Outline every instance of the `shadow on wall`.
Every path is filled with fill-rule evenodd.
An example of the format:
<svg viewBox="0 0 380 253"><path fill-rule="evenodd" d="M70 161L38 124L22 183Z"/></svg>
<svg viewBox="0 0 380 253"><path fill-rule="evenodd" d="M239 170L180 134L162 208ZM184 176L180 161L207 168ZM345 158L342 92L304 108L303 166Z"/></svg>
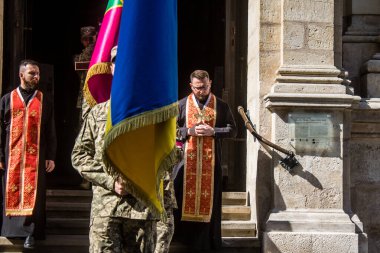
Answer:
<svg viewBox="0 0 380 253"><path fill-rule="evenodd" d="M265 223L267 219L268 215L270 211L273 207L273 200L272 189L273 191L272 182L273 175L272 166L272 159L269 155L270 151L266 152L259 150L258 155L258 159L256 189L256 194L257 216L257 220L258 234L259 238L262 238L262 233L265 229Z"/></svg>

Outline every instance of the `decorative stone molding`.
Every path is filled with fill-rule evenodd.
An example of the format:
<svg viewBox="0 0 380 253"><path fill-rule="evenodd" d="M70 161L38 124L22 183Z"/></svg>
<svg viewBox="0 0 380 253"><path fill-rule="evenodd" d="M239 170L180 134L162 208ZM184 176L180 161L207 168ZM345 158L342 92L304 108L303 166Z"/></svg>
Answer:
<svg viewBox="0 0 380 253"><path fill-rule="evenodd" d="M343 94L342 95L326 94L296 94L292 93L286 94L281 94L269 93L265 98L265 104L268 109L273 109L277 107L294 107L331 108L339 108L343 109L352 107L353 104L359 102L361 97Z"/></svg>
<svg viewBox="0 0 380 253"><path fill-rule="evenodd" d="M265 104L267 108L284 107L312 107L335 108L349 108L354 104L360 102L360 97L350 95L349 87L341 84L344 82L344 73L340 70L333 66L321 66L316 65L312 66L284 66L279 69L275 84L274 84L270 93L264 97Z"/></svg>
<svg viewBox="0 0 380 253"><path fill-rule="evenodd" d="M268 221L266 225L266 231L270 232L274 230L275 231L302 232L308 231L319 232L331 232L331 231L343 233L353 233L355 230L355 225L350 219L347 214L342 211L344 210L333 210L335 209L327 210L310 210L311 209L303 210L289 210L271 213Z"/></svg>
<svg viewBox="0 0 380 253"><path fill-rule="evenodd" d="M308 83L313 84L318 83L323 84L321 83L328 84L339 84L344 80L338 76L341 74L341 70L334 67L327 66L321 65L322 66L314 65L309 66L305 65L294 65L290 66L283 66L279 68L278 72L277 83L303 83L307 84Z"/></svg>
<svg viewBox="0 0 380 253"><path fill-rule="evenodd" d="M380 137L380 98L373 98L371 99L362 99L359 104L355 105L353 112L352 117L351 138L356 140L365 139L369 139L373 140L377 138L378 140Z"/></svg>

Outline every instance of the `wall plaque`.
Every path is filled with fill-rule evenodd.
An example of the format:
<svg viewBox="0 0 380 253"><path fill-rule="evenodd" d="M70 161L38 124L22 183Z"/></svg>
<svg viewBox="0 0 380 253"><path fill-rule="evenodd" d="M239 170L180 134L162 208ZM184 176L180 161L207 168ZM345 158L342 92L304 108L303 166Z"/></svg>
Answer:
<svg viewBox="0 0 380 253"><path fill-rule="evenodd" d="M331 148L332 144L333 134L333 124L331 118L331 114L323 113L303 113L290 113L288 117L289 117L289 130L290 144L294 147L296 151L320 151L325 150Z"/></svg>

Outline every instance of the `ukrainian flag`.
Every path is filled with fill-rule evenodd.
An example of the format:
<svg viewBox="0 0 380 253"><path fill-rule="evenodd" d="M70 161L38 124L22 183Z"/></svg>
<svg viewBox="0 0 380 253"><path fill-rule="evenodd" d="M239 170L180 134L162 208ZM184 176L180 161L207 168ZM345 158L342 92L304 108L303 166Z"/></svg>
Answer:
<svg viewBox="0 0 380 253"><path fill-rule="evenodd" d="M175 160L175 137L176 127L178 88L177 43L177 0L126 0L123 5L116 60L115 71L111 91L111 104L105 139L104 154L104 160L107 165L108 172L112 174L119 173L133 186L133 195L142 200L157 213L163 214L162 190L160 186L163 173L172 166Z"/></svg>

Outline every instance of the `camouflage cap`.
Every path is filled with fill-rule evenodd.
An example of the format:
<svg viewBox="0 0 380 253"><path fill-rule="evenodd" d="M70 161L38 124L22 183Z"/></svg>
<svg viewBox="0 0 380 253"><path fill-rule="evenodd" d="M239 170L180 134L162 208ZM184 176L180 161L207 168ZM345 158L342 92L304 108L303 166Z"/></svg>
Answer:
<svg viewBox="0 0 380 253"><path fill-rule="evenodd" d="M117 46L114 46L111 50L111 62L114 62L115 57L116 59L117 51Z"/></svg>
<svg viewBox="0 0 380 253"><path fill-rule="evenodd" d="M81 35L82 40L84 38L86 38L91 37L96 35L96 31L95 27L91 26L87 26L85 27L81 27L80 31Z"/></svg>

